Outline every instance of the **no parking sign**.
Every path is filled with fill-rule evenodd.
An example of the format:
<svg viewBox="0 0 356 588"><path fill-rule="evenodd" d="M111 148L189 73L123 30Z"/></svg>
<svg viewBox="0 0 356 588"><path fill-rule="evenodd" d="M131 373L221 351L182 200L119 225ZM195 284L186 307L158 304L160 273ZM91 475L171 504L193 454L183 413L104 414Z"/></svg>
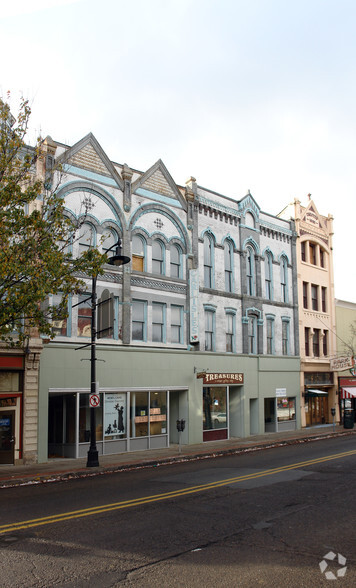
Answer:
<svg viewBox="0 0 356 588"><path fill-rule="evenodd" d="M96 407L100 407L100 398L99 394L90 394L89 399L89 403L90 407L94 408Z"/></svg>

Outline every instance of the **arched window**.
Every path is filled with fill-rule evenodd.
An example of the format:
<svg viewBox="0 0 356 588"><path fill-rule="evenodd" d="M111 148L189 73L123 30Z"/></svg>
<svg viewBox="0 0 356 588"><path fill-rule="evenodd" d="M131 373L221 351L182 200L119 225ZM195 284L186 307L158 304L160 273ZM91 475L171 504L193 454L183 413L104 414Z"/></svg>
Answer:
<svg viewBox="0 0 356 588"><path fill-rule="evenodd" d="M246 269L247 291L247 295L254 296L255 294L255 258L254 251L252 247L248 246L246 252L247 250L246 265Z"/></svg>
<svg viewBox="0 0 356 588"><path fill-rule="evenodd" d="M152 273L163 275L165 274L164 267L164 245L159 239L155 239L152 243Z"/></svg>
<svg viewBox="0 0 356 588"><path fill-rule="evenodd" d="M114 251L115 249L115 245L117 244L118 240L118 236L117 232L110 228L106 228L104 232L102 242L102 247L103 253L105 253L109 250Z"/></svg>
<svg viewBox="0 0 356 588"><path fill-rule="evenodd" d="M250 315L248 321L248 340L249 344L248 353L251 354L256 354L257 352L257 317L254 315Z"/></svg>
<svg viewBox="0 0 356 588"><path fill-rule="evenodd" d="M213 263L214 257L213 253L214 249L214 245L213 240L211 236L205 233L204 240L204 286L208 288L213 288Z"/></svg>
<svg viewBox="0 0 356 588"><path fill-rule="evenodd" d="M250 227L255 228L255 219L252 213L250 212L246 212L245 217L245 225Z"/></svg>
<svg viewBox="0 0 356 588"><path fill-rule="evenodd" d="M175 244L172 244L170 250L170 273L171 277L177 278L181 278L182 276L182 254L181 250L179 246Z"/></svg>
<svg viewBox="0 0 356 588"><path fill-rule="evenodd" d="M94 228L91 224L87 223L83 223L80 228L79 237L79 255L83 254L86 251L91 247L95 247L95 232Z"/></svg>
<svg viewBox="0 0 356 588"><path fill-rule="evenodd" d="M271 253L267 252L265 256L265 293L266 297L269 301L273 299L273 270L272 257Z"/></svg>
<svg viewBox="0 0 356 588"><path fill-rule="evenodd" d="M285 256L282 256L280 261L280 265L281 287L281 301L287 303L288 301L288 264L287 260Z"/></svg>
<svg viewBox="0 0 356 588"><path fill-rule="evenodd" d="M224 253L225 275L225 292L233 292L233 243L229 240L225 240Z"/></svg>
<svg viewBox="0 0 356 588"><path fill-rule="evenodd" d="M145 262L146 242L142 236L138 235L134 235L132 239L132 270L141 272L145 271Z"/></svg>

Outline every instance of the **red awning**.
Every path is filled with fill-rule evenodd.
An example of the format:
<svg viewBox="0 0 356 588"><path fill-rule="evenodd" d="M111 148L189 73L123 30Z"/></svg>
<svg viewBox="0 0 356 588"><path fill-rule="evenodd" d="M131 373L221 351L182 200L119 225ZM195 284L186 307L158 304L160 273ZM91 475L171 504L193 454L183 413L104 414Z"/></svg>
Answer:
<svg viewBox="0 0 356 588"><path fill-rule="evenodd" d="M355 398L356 396L356 387L344 387L342 388L341 389L341 393L340 398L343 399L348 399Z"/></svg>

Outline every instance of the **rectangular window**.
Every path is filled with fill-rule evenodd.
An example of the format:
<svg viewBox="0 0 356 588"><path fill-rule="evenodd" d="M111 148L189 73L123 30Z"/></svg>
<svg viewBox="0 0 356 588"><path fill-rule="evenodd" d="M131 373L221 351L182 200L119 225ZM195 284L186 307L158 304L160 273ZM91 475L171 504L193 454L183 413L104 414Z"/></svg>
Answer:
<svg viewBox="0 0 356 588"><path fill-rule="evenodd" d="M303 308L308 308L308 284L305 282L303 282Z"/></svg>
<svg viewBox="0 0 356 588"><path fill-rule="evenodd" d="M257 320L255 316L250 316L249 318L248 329L249 349L249 353L252 354L256 354L257 350Z"/></svg>
<svg viewBox="0 0 356 588"><path fill-rule="evenodd" d="M328 331L326 330L324 330L323 337L323 354L324 356L328 356Z"/></svg>
<svg viewBox="0 0 356 588"><path fill-rule="evenodd" d="M305 344L305 355L308 357L310 354L309 338L310 336L310 328L306 327L304 330Z"/></svg>
<svg viewBox="0 0 356 588"><path fill-rule="evenodd" d="M306 261L306 244L304 240L302 243L301 241L301 257L302 261Z"/></svg>
<svg viewBox="0 0 356 588"><path fill-rule="evenodd" d="M77 331L77 335L83 337L91 337L91 323L92 317L91 298L90 294L79 295L78 316Z"/></svg>
<svg viewBox="0 0 356 588"><path fill-rule="evenodd" d="M205 350L208 351L213 351L214 349L214 312L209 310L205 310Z"/></svg>
<svg viewBox="0 0 356 588"><path fill-rule="evenodd" d="M289 353L289 323L287 320L283 320L282 323L282 354L284 355L288 355Z"/></svg>
<svg viewBox="0 0 356 588"><path fill-rule="evenodd" d="M148 412L148 392L131 392L130 397L130 437L143 437L148 436L148 425L149 421Z"/></svg>
<svg viewBox="0 0 356 588"><path fill-rule="evenodd" d="M316 265L316 248L315 244L310 243L309 248L310 263L314 265Z"/></svg>
<svg viewBox="0 0 356 588"><path fill-rule="evenodd" d="M313 284L312 283L311 288L312 310L318 311L319 310L318 301L318 286Z"/></svg>
<svg viewBox="0 0 356 588"><path fill-rule="evenodd" d="M325 266L325 253L323 249L321 247L320 250L320 265L323 269Z"/></svg>
<svg viewBox="0 0 356 588"><path fill-rule="evenodd" d="M68 324L68 318L53 318L52 323L52 330L55 335L62 336L67 336L68 334L67 330ZM61 295L52 295L50 302L52 307L57 307L61 303L62 299Z"/></svg>
<svg viewBox="0 0 356 588"><path fill-rule="evenodd" d="M183 306L175 306L171 305L171 342L180 344L183 343Z"/></svg>
<svg viewBox="0 0 356 588"><path fill-rule="evenodd" d="M326 297L326 287L321 287L321 298L322 312L327 312Z"/></svg>
<svg viewBox="0 0 356 588"><path fill-rule="evenodd" d="M146 312L147 302L138 300L133 300L132 305L132 340L141 341L146 341Z"/></svg>
<svg viewBox="0 0 356 588"><path fill-rule="evenodd" d="M167 433L167 391L157 391L155 392L150 392L150 413L149 417L150 427L150 435L158 435Z"/></svg>
<svg viewBox="0 0 356 588"><path fill-rule="evenodd" d="M165 305L160 303L153 302L152 307L152 342L165 342Z"/></svg>
<svg viewBox="0 0 356 588"><path fill-rule="evenodd" d="M267 329L267 354L273 354L274 352L274 322L272 318L267 318L267 323L266 321Z"/></svg>
<svg viewBox="0 0 356 588"><path fill-rule="evenodd" d="M313 338L313 353L314 357L320 357L320 329L314 329Z"/></svg>
<svg viewBox="0 0 356 588"><path fill-rule="evenodd" d="M230 352L228 353L234 352L234 322L235 318L233 314L229 313L226 313L226 352Z"/></svg>

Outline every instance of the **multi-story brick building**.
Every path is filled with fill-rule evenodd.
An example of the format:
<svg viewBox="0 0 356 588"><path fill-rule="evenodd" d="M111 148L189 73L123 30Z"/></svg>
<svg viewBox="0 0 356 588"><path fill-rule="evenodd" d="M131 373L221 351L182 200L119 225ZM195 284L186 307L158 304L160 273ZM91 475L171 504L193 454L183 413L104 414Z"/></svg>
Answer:
<svg viewBox="0 0 356 588"><path fill-rule="evenodd" d="M91 209L84 219L79 239L73 245L73 255L92 245L108 250L120 239L123 253L132 261L118 269L108 264L97 280L98 301L110 300L98 306L99 332L96 350L100 407L96 408L96 435L99 454L162 447L178 440L177 419L185 419L186 426L182 436L184 444L300 427L300 403L298 321L296 277L296 252L294 222L265 213L250 193L238 200L198 186L193 177L183 186L177 185L160 159L145 173L111 161L93 136L89 135L71 147L56 142L54 156L65 170L59 193L65 198L67 214L80 219L84 201ZM90 343L91 319L90 295L93 281L86 278L86 293L71 300L68 320L53 324L57 337L44 345L40 370L40 409L39 413L40 461L47 460L47 454L79 457L87 454L90 431L89 421L90 353L82 344ZM57 303L54 296L48 304Z"/></svg>
<svg viewBox="0 0 356 588"><path fill-rule="evenodd" d="M337 371L332 371L331 362L336 356L336 329L334 292L333 249L332 241L333 233L333 219L331 215L327 217L320 215L310 195L306 207L296 199L281 212L279 218L294 219L297 236L297 253L299 316L301 371L300 391L301 395L302 426L307 426L332 422L331 409L337 409L336 419L339 420L337 393Z"/></svg>

